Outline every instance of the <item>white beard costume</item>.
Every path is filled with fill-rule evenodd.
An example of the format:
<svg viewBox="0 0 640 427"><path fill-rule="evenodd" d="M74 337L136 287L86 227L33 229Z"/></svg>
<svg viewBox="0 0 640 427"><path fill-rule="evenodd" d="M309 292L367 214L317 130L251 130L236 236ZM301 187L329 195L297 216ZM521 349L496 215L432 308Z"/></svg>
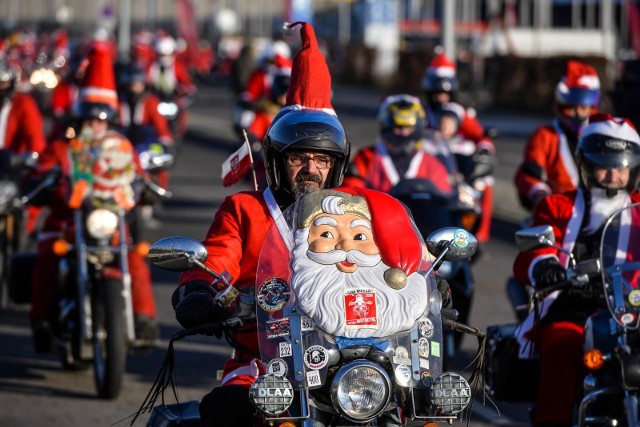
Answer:
<svg viewBox="0 0 640 427"><path fill-rule="evenodd" d="M373 267L358 267L354 273L344 273L338 270L334 264L326 265L320 264L310 259L307 254L308 246L309 227L296 230L292 263L293 273L291 280L291 286L296 295L297 303L301 310L313 320L318 327L330 334L350 338L380 338L410 329L427 308L428 302L427 283L425 278L418 273L409 274L406 287L398 290L389 287L384 280L383 273L390 268L381 261ZM377 326L347 327L345 307L345 292L349 290L368 289L376 290Z"/></svg>

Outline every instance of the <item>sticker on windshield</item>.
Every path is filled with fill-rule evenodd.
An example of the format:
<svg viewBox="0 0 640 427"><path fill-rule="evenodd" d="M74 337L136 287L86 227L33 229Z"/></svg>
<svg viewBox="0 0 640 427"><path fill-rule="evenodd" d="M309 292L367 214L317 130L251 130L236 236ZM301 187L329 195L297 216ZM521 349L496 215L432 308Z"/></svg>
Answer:
<svg viewBox="0 0 640 427"><path fill-rule="evenodd" d="M280 342L279 345L279 351L280 357L288 357L292 356L292 347L291 343L285 342Z"/></svg>
<svg viewBox="0 0 640 427"><path fill-rule="evenodd" d="M429 356L429 342L426 337L425 339L424 337L419 339L418 344L418 349L420 357L428 358Z"/></svg>
<svg viewBox="0 0 640 427"><path fill-rule="evenodd" d="M463 229L456 229L454 233L454 244L460 248L465 248L468 246L469 242L469 235L467 231Z"/></svg>
<svg viewBox="0 0 640 427"><path fill-rule="evenodd" d="M313 371L307 371L306 373L307 383L308 387L317 387L321 386L321 380L319 371L315 370L311 370Z"/></svg>
<svg viewBox="0 0 640 427"><path fill-rule="evenodd" d="M636 307L640 306L640 290L635 290L631 291L628 297L629 301L632 306Z"/></svg>
<svg viewBox="0 0 640 427"><path fill-rule="evenodd" d="M320 369L327 365L328 361L328 353L326 349L321 346L315 345L310 347L305 351L304 355L304 359L305 365L311 369Z"/></svg>
<svg viewBox="0 0 640 427"><path fill-rule="evenodd" d="M425 337L428 338L432 338L434 331L434 325L432 320L428 318L422 318L424 319L419 319L418 324L419 331L420 335Z"/></svg>
<svg viewBox="0 0 640 427"><path fill-rule="evenodd" d="M441 357L440 350L440 343L436 341L431 341L430 352L430 354L434 357Z"/></svg>
<svg viewBox="0 0 640 427"><path fill-rule="evenodd" d="M315 325L313 320L310 317L302 315L304 316L301 316L301 331L310 331L314 330Z"/></svg>
<svg viewBox="0 0 640 427"><path fill-rule="evenodd" d="M258 302L261 308L266 311L273 312L281 309L289 301L290 291L288 284L283 279L274 277L266 280L259 287L257 295Z"/></svg>
<svg viewBox="0 0 640 427"><path fill-rule="evenodd" d="M433 379L431 373L427 371L423 371L421 374L421 381L424 386L429 387L433 384Z"/></svg>
<svg viewBox="0 0 640 427"><path fill-rule="evenodd" d="M406 365L398 365L395 369L395 378L397 383L402 386L406 386L410 384L412 372L410 367Z"/></svg>
<svg viewBox="0 0 640 427"><path fill-rule="evenodd" d="M268 362L266 369L266 373L271 374L282 377L286 377L288 370L288 366L284 360L280 358L275 358Z"/></svg>
<svg viewBox="0 0 640 427"><path fill-rule="evenodd" d="M351 289L346 291L344 297L344 304L346 315L345 317L347 329L360 328L364 327L369 328L377 328L378 326L376 295L375 289Z"/></svg>
<svg viewBox="0 0 640 427"><path fill-rule="evenodd" d="M289 318L284 318L282 319L270 320L266 322L266 326L267 338L270 339L283 336L288 336L290 333L290 322Z"/></svg>
<svg viewBox="0 0 640 427"><path fill-rule="evenodd" d="M393 363L396 364L400 365L404 364L409 365L411 364L411 360L409 357L409 353L407 349L404 347L400 346L395 349L395 353L392 359Z"/></svg>

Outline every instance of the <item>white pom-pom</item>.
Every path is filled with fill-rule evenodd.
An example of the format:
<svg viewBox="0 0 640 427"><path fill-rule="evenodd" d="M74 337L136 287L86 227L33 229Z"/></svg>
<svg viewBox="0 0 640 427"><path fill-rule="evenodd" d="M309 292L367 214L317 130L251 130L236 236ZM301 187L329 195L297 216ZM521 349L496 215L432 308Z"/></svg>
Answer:
<svg viewBox="0 0 640 427"><path fill-rule="evenodd" d="M287 35L292 35L294 31L294 29L289 22L284 22L282 27L282 31L283 35L289 36Z"/></svg>

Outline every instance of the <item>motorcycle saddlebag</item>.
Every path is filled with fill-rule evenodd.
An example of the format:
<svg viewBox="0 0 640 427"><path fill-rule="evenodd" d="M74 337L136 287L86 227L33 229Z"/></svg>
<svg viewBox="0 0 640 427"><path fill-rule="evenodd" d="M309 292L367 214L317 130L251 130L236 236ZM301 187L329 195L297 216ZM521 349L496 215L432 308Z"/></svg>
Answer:
<svg viewBox="0 0 640 427"><path fill-rule="evenodd" d="M168 405L158 405L153 408L147 427L201 427L199 408L199 402L195 400L186 402Z"/></svg>
<svg viewBox="0 0 640 427"><path fill-rule="evenodd" d="M15 253L11 259L10 274L8 279L9 295L12 302L16 304L26 304L31 302L31 291L32 273L34 269L37 255L36 253Z"/></svg>
<svg viewBox="0 0 640 427"><path fill-rule="evenodd" d="M485 370L485 386L490 395L499 401L522 402L535 401L538 387L539 373L539 359L522 359L518 358L519 344L514 336L518 323L495 325L487 327L487 340Z"/></svg>

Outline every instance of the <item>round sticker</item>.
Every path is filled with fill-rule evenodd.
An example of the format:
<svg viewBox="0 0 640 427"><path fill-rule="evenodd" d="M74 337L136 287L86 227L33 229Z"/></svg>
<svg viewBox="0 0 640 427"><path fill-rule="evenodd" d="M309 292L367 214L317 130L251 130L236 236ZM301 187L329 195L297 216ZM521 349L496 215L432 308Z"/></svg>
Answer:
<svg viewBox="0 0 640 427"><path fill-rule="evenodd" d="M429 356L429 344L428 339L423 337L419 339L418 344L418 349L420 357L428 358Z"/></svg>
<svg viewBox="0 0 640 427"><path fill-rule="evenodd" d="M628 297L630 304L636 307L640 305L640 290L635 290L631 291Z"/></svg>
<svg viewBox="0 0 640 427"><path fill-rule="evenodd" d="M469 242L469 235L467 231L463 229L456 229L454 233L454 244L460 248L465 248L468 246Z"/></svg>
<svg viewBox="0 0 640 427"><path fill-rule="evenodd" d="M621 316L620 321L624 324L629 324L633 322L635 318L635 316L631 313L626 313Z"/></svg>
<svg viewBox="0 0 640 427"><path fill-rule="evenodd" d="M406 386L410 384L412 374L410 366L405 365L398 365L395 369L395 378L398 385Z"/></svg>
<svg viewBox="0 0 640 427"><path fill-rule="evenodd" d="M431 319L427 318L424 318L419 320L418 326L420 335L424 336L425 337L430 338L433 336L434 332L434 325Z"/></svg>
<svg viewBox="0 0 640 427"><path fill-rule="evenodd" d="M266 369L266 373L271 374L282 377L286 377L288 370L288 366L284 360L280 358L275 358L268 362Z"/></svg>
<svg viewBox="0 0 640 427"><path fill-rule="evenodd" d="M271 312L279 310L289 301L290 291L288 284L282 278L269 278L262 283L259 288L257 297L258 303L263 310Z"/></svg>
<svg viewBox="0 0 640 427"><path fill-rule="evenodd" d="M409 353L407 349L407 348L400 346L395 349L395 352L392 358L393 364L404 365L402 364L407 365L411 364L411 360L409 357Z"/></svg>
<svg viewBox="0 0 640 427"><path fill-rule="evenodd" d="M310 347L305 351L304 356L304 361L307 367L311 369L320 369L327 365L328 361L328 354L326 349L321 346L315 345Z"/></svg>
<svg viewBox="0 0 640 427"><path fill-rule="evenodd" d="M429 371L424 371L422 372L421 373L421 380L422 384L426 387L430 387L433 383L433 379Z"/></svg>

